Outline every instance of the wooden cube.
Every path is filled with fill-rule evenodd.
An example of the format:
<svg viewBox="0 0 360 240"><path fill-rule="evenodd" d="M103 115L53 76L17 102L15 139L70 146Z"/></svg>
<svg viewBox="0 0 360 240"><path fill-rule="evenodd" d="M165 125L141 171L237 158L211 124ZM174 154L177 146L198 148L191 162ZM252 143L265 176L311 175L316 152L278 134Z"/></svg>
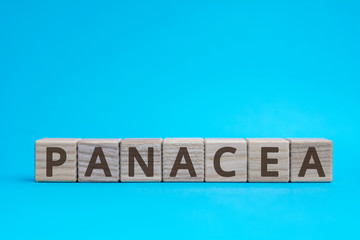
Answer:
<svg viewBox="0 0 360 240"><path fill-rule="evenodd" d="M121 141L121 182L136 181L145 181L160 182L162 179L162 163L161 159L162 155L162 138L144 139L146 138L132 139L128 138Z"/></svg>
<svg viewBox="0 0 360 240"><path fill-rule="evenodd" d="M204 142L202 138L166 138L163 142L163 180L168 182L172 181L183 182L200 182L204 181Z"/></svg>
<svg viewBox="0 0 360 240"><path fill-rule="evenodd" d="M324 139L318 138L302 138L289 138L290 144L290 167L291 165L290 180L293 182L332 182L332 141Z"/></svg>
<svg viewBox="0 0 360 240"><path fill-rule="evenodd" d="M35 141L35 181L45 181L76 182L77 178L77 144L80 140L80 138L46 138Z"/></svg>
<svg viewBox="0 0 360 240"><path fill-rule="evenodd" d="M84 139L78 142L78 182L118 182L120 178L120 155L120 139Z"/></svg>
<svg viewBox="0 0 360 240"><path fill-rule="evenodd" d="M248 146L248 182L289 182L289 141L285 139L275 138L247 138Z"/></svg>
<svg viewBox="0 0 360 240"><path fill-rule="evenodd" d="M205 138L205 182L247 182L247 143L245 139L239 138Z"/></svg>

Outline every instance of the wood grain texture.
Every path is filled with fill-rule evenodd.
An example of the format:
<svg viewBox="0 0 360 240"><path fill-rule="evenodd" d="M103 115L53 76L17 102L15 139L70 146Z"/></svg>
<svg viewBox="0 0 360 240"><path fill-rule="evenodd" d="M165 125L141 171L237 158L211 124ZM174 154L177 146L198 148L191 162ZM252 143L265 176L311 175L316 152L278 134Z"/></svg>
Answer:
<svg viewBox="0 0 360 240"><path fill-rule="evenodd" d="M120 178L120 155L120 143L121 139L84 139L78 142L78 182L118 182ZM90 176L85 176L86 171L89 165L90 160L94 152L95 147L100 147L104 155L105 159L110 171L111 175L107 176L105 175L105 171L102 169L93 169ZM101 163L98 155L96 159L96 164Z"/></svg>
<svg viewBox="0 0 360 240"><path fill-rule="evenodd" d="M237 138L205 138L205 182L247 182L247 143L245 139ZM221 176L216 170L214 164L214 158L216 153L221 149L230 147L235 149L235 153L225 152L221 155L220 160L220 165L222 170L228 172L235 171L233 176L225 177L227 176Z"/></svg>
<svg viewBox="0 0 360 240"><path fill-rule="evenodd" d="M200 182L204 181L204 140L201 138L166 138L163 142L163 181L170 182ZM191 160L191 162L195 170L196 176L191 177L190 173L188 169L179 169L174 177L170 176L176 159L178 155L180 148L186 148ZM182 157L181 164L185 164L185 159Z"/></svg>
<svg viewBox="0 0 360 240"><path fill-rule="evenodd" d="M77 182L77 144L80 140L80 138L44 138L39 140L35 141L35 181L44 181ZM46 155L47 148L54 148L54 147L63 149L66 154L66 159L63 165L57 166L52 166L52 176L47 176L46 171ZM53 161L56 161L60 159L60 155L57 153L52 153Z"/></svg>
<svg viewBox="0 0 360 240"><path fill-rule="evenodd" d="M291 168L290 177L290 181L295 182L332 182L332 141L326 139L318 138L287 138L290 142L290 170ZM299 176L300 170L304 162L307 153L310 147L314 147L315 149L325 175L324 177L320 177L317 169L307 169L304 176L302 177ZM313 164L315 163L312 155L310 159L310 163Z"/></svg>
<svg viewBox="0 0 360 240"><path fill-rule="evenodd" d="M131 182L140 181L144 182L148 181L155 182L160 182L162 179L162 138L157 138L147 139L143 138L133 139L130 138L122 140L121 145L121 182ZM134 163L133 176L130 176L129 168L130 164L129 153L129 148L136 148L137 152L141 157L143 161L146 165L145 170L148 174L148 177L136 158L132 158ZM149 165L149 147L150 149L150 153L153 157L152 158L153 164L152 173L152 177L146 169L152 165Z"/></svg>
<svg viewBox="0 0 360 240"><path fill-rule="evenodd" d="M248 148L248 182L288 182L290 169L289 168L289 141L285 139L277 138L247 138ZM278 152L271 152L267 153L267 159L277 159L277 164L267 164L267 171L278 172L278 176L262 176L261 157L262 147L273 147L278 148Z"/></svg>

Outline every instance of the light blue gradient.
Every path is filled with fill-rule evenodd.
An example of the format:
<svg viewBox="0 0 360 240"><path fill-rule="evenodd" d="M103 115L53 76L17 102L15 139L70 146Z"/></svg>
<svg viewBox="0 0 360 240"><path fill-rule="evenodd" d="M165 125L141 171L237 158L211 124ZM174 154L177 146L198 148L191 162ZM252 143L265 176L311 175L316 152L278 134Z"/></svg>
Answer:
<svg viewBox="0 0 360 240"><path fill-rule="evenodd" d="M0 239L205 239L347 239L359 235L359 189L360 82L360 1L92 1L0 1L0 98L1 114ZM98 184L34 183L34 140L45 137L121 137L323 137L334 141L333 183L288 184L212 183L130 183Z"/></svg>

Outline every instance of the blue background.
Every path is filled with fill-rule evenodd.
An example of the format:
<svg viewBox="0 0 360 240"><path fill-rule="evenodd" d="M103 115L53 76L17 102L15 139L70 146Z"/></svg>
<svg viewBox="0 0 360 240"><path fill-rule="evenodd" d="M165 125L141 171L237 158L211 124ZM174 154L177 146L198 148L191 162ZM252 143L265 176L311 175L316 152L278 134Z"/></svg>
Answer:
<svg viewBox="0 0 360 240"><path fill-rule="evenodd" d="M344 238L358 236L359 214L359 168L360 100L360 3L355 1L222 1L6 1L0 0L0 100L1 108L0 239L70 239L145 238L168 239L211 238L224 239L305 239ZM334 141L333 183L286 184L222 183L124 183L104 184L34 183L34 140L44 137L259 137L324 137Z"/></svg>

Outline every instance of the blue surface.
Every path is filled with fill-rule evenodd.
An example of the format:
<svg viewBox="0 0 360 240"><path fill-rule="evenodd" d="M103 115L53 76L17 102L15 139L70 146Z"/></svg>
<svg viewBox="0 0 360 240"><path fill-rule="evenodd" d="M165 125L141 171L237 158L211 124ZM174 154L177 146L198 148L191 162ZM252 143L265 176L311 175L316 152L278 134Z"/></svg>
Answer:
<svg viewBox="0 0 360 240"><path fill-rule="evenodd" d="M0 98L1 110L0 239L131 239L135 238L178 239L204 238L231 239L343 239L358 236L359 214L359 184L360 84L360 5L359 1L226 1L97 1L0 1ZM34 182L34 140L44 137L324 137L334 141L334 181L330 183L289 184L179 183L51 184Z"/></svg>

